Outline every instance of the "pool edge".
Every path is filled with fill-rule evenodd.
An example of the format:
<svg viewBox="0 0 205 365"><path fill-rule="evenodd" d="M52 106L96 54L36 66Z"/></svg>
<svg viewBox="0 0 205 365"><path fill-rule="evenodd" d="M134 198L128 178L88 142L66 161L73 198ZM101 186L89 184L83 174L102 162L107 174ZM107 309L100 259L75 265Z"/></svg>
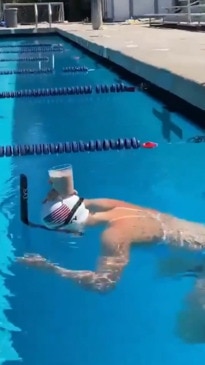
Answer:
<svg viewBox="0 0 205 365"><path fill-rule="evenodd" d="M79 31L68 27L68 29L61 29L62 25L55 25L50 28L45 26L41 28L27 27L21 27L14 29L0 29L0 35L6 36L9 35L50 35L57 34L71 41L92 53L119 66L125 70L149 82L159 88L164 90L177 97L189 104L205 112L204 93L204 86L197 82L182 75L179 75L165 68L161 68L144 61L139 60L111 47L107 47L99 43L95 40L89 40L86 31L84 37L80 34L75 34ZM98 40L98 37L94 38Z"/></svg>
<svg viewBox="0 0 205 365"><path fill-rule="evenodd" d="M204 111L205 111L204 94L204 87L198 83L184 77L171 72L165 68L163 69L157 67L147 63L137 60L111 48L104 46L92 41L92 42L81 36L77 35L61 29L56 27L56 32L60 35L70 40L93 53L99 56L112 62L137 76L142 78L146 80L160 88L165 90L176 96L194 106Z"/></svg>

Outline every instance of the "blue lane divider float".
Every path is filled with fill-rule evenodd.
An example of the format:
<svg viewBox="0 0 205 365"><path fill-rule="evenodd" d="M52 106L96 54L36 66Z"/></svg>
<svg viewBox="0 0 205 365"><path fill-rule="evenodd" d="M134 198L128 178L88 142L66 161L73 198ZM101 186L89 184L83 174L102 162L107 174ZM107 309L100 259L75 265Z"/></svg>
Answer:
<svg viewBox="0 0 205 365"><path fill-rule="evenodd" d="M19 74L41 74L52 73L55 71L51 68L46 68L42 69L29 69L11 70L6 70L0 71L0 75L4 75ZM74 73L79 72L87 72L88 70L88 68L84 66L80 67L71 67L63 69L63 72L72 72Z"/></svg>
<svg viewBox="0 0 205 365"><path fill-rule="evenodd" d="M41 61L47 61L50 59L47 57L23 57L21 58L15 58L17 59L8 58L0 59L0 62L26 62Z"/></svg>
<svg viewBox="0 0 205 365"><path fill-rule="evenodd" d="M93 88L90 84L89 86L83 86L67 87L57 88L35 89L4 92L0 92L0 98L10 98L33 97L37 97L54 96L79 95L92 94L93 90ZM104 93L135 92L136 88L133 86L127 86L122 83L120 84L114 84L110 86L106 85L98 85L94 87L95 92L98 94Z"/></svg>
<svg viewBox="0 0 205 365"><path fill-rule="evenodd" d="M58 44L44 43L40 43L38 44L34 43L32 44L23 44L19 45L15 44L16 45L11 44L3 45L0 46L0 50L2 48L24 48L39 47L37 48L42 47L47 47L52 48L59 47L63 47L62 44Z"/></svg>
<svg viewBox="0 0 205 365"><path fill-rule="evenodd" d="M154 148L158 146L158 144L154 142L148 142L142 143L134 137L132 138L120 138L116 140L110 140L106 139L102 140L91 140L87 142L81 141L75 142L77 141L70 142L45 144L45 143L40 144L28 145L4 146L0 146L0 157L22 156L31 155L37 155L60 154L66 153L89 152L98 152L103 151L128 149L149 148Z"/></svg>
<svg viewBox="0 0 205 365"><path fill-rule="evenodd" d="M25 74L48 74L53 73L53 69L51 68L45 68L43 69L27 69L11 70L6 70L0 71L0 76L5 75L9 75L16 74L20 75Z"/></svg>
<svg viewBox="0 0 205 365"><path fill-rule="evenodd" d="M33 53L56 52L62 52L63 50L63 48L62 47L48 48L42 47L44 48L35 48L33 47L31 48L28 47L24 49L23 48L19 50L0 50L0 54L18 54L29 53Z"/></svg>
<svg viewBox="0 0 205 365"><path fill-rule="evenodd" d="M76 66L72 67L65 67L61 70L65 73L71 73L84 72L88 72L88 68L85 66L75 67Z"/></svg>

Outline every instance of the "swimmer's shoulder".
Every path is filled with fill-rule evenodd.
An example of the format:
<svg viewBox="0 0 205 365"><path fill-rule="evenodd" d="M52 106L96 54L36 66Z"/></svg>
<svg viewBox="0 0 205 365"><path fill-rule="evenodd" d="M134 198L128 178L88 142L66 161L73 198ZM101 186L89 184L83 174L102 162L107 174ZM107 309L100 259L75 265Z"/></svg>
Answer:
<svg viewBox="0 0 205 365"><path fill-rule="evenodd" d="M111 210L117 208L126 208L137 209L142 208L132 203L121 200L106 198L97 198L95 199L85 199L85 204L88 209L91 208L99 210Z"/></svg>
<svg viewBox="0 0 205 365"><path fill-rule="evenodd" d="M85 201L87 204L108 205L115 207L120 206L138 206L132 203L121 200L108 198L96 198L94 199L86 199Z"/></svg>

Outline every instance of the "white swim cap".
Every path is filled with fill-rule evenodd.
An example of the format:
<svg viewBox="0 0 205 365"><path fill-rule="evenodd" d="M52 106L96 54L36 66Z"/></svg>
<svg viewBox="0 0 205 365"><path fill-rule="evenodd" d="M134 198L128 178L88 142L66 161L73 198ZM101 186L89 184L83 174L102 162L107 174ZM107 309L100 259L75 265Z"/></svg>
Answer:
<svg viewBox="0 0 205 365"><path fill-rule="evenodd" d="M76 194L65 199L58 198L53 201L49 201L43 204L42 215L42 219L43 223L47 228L52 229L67 229L74 232L82 232L84 226L89 214L89 210L85 206L82 199L77 196Z"/></svg>

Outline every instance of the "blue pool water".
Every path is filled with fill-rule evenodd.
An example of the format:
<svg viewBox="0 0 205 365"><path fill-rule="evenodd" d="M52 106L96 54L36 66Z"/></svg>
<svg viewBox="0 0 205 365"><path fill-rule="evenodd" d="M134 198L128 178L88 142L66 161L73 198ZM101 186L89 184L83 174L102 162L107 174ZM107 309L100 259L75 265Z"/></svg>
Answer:
<svg viewBox="0 0 205 365"><path fill-rule="evenodd" d="M1 159L0 195L1 199L0 234L1 245L0 266L0 364L21 360L24 365L106 365L135 365L173 365L198 365L205 357L205 324L203 310L196 310L187 299L194 290L197 279L183 275L179 276L177 268L182 268L182 272L203 263L203 253L190 253L183 250L172 250L164 245L132 249L131 260L115 290L105 295L85 290L64 279L52 274L23 266L15 261L15 257L27 252L38 253L63 266L73 269L94 269L99 252L99 229L88 230L83 238L75 239L65 235L27 228L19 222L19 174L24 173L28 175L30 196L29 207L31 220L39 222L41 203L48 189L47 171L51 166L64 163L72 163L74 170L75 185L82 196L116 198L151 207L192 221L205 222L205 174L203 166L204 144L184 144L188 138L203 133L200 129L177 113L169 112L160 102L143 92L131 93L65 97L61 96L31 99L0 99L0 144L36 143L126 137L135 136L143 141L153 140L159 143L159 149L47 156L31 156ZM3 39L0 44L53 43L62 43L65 48L63 53L48 54L49 61L40 63L5 62L0 64L1 70L46 67L55 67L55 75L22 75L0 76L0 91L105 83L110 84L123 80L122 76L113 71L112 66L107 68L60 38L50 37ZM61 71L62 67L84 65L93 70L85 74L64 75ZM168 128L169 121L174 127L175 133ZM22 56L11 54L9 58Z"/></svg>

